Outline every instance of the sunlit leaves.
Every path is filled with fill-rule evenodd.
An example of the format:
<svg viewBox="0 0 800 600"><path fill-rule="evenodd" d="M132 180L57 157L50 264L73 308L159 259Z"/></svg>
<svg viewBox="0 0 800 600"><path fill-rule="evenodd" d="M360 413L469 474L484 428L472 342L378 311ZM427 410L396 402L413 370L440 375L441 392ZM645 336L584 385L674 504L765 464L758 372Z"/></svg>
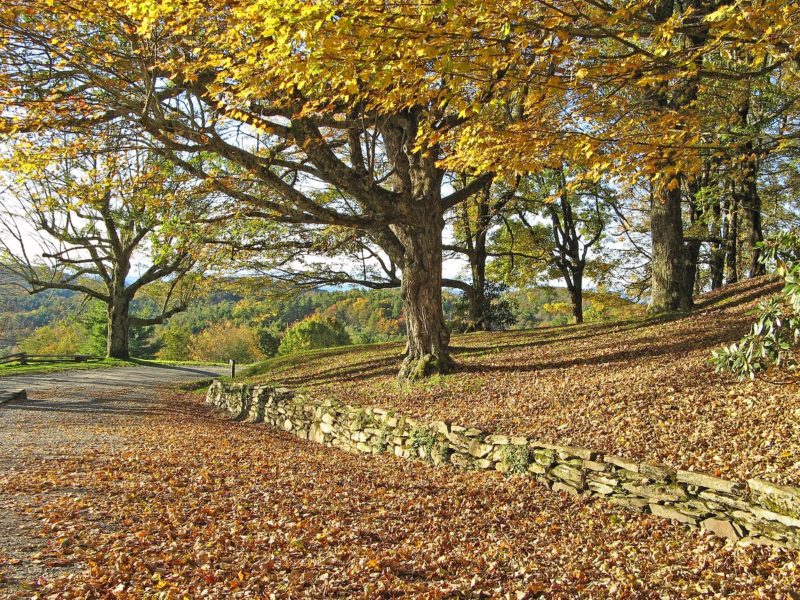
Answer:
<svg viewBox="0 0 800 600"><path fill-rule="evenodd" d="M797 587L796 550L737 546L665 520L629 512L601 500L574 499L549 490L528 478L430 467L390 456L352 455L255 425L227 421L200 406L202 399L162 391L104 390L60 390L73 411L15 411L15 429L4 432L2 449L14 448L14 468L0 472L0 502L5 516L28 526L13 533L41 546L37 556L0 557L1 572L14 574L16 559L44 572L19 596L162 598L309 597L344 596L368 598L401 594L413 597L645 596L655 592L667 596L779 597ZM89 393L104 410L79 411Z"/></svg>

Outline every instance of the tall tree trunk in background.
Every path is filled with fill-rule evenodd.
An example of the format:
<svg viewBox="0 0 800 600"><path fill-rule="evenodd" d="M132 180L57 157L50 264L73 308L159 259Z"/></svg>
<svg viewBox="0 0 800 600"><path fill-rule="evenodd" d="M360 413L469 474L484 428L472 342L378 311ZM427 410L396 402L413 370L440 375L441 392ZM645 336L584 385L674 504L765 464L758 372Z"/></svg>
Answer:
<svg viewBox="0 0 800 600"><path fill-rule="evenodd" d="M722 239L722 218L721 203L719 200L715 200L712 206L712 221L710 225L710 233L712 238L710 256L711 286L712 290L722 287L724 280L725 250L723 243L717 240Z"/></svg>
<svg viewBox="0 0 800 600"><path fill-rule="evenodd" d="M738 279L738 239L739 235L738 226L738 204L736 194L730 194L727 203L727 214L726 225L724 231L724 237L726 249L725 254L725 284L737 283Z"/></svg>
<svg viewBox="0 0 800 600"><path fill-rule="evenodd" d="M676 185L683 174L675 169L676 160L668 154L663 157L658 169L659 179L652 181L653 193L651 220L652 247L651 258L651 269L652 273L650 311L655 313L690 309L693 303L692 292L687 283L680 186ZM695 74L685 77L683 82L673 86L657 86L650 91L651 100L657 110L678 114L695 109L699 89L702 66L702 57L696 57ZM693 11L689 20L702 24L703 16L713 10L712 4L701 0L686 0L678 5L681 10ZM672 17L677 3L672 0L654 0L650 5L651 15L659 22L664 22ZM687 40L692 47L700 47L706 42L707 30L703 27L698 27L687 34ZM671 173L674 180L664 176ZM675 125L679 130L682 125Z"/></svg>
<svg viewBox="0 0 800 600"><path fill-rule="evenodd" d="M685 285L688 293L694 293L697 281L698 266L702 241L693 239L687 241L684 250L686 264L685 269Z"/></svg>
<svg viewBox="0 0 800 600"><path fill-rule="evenodd" d="M747 236L750 255L749 274L750 277L757 277L765 274L766 270L765 265L761 263L762 250L759 245L764 239L762 226L761 203L761 199L757 191L754 177L752 181L748 183L748 188L747 192L743 198L743 206L746 214L747 232Z"/></svg>
<svg viewBox="0 0 800 600"><path fill-rule="evenodd" d="M471 291L468 295L468 323L464 332L485 331L489 331L489 326L486 313L486 297L485 278L481 279L473 278L474 285L471 287Z"/></svg>
<svg viewBox="0 0 800 600"><path fill-rule="evenodd" d="M744 178L739 184L740 204L742 208L747 246L749 257L748 273L749 277L757 277L765 274L765 267L760 260L762 252L759 245L763 240L762 217L761 213L762 209L760 196L757 189L757 175L758 169L756 157L751 152L742 167ZM751 143L747 145L752 147Z"/></svg>
<svg viewBox="0 0 800 600"><path fill-rule="evenodd" d="M471 231L468 212L469 208L468 203L462 203L463 216L467 233L466 240L472 280L472 292L469 299L469 331L490 330L490 325L486 313L488 308L486 300L486 271L487 249L486 242L491 219L489 202L491 188L489 184L477 199L475 229Z"/></svg>
<svg viewBox="0 0 800 600"><path fill-rule="evenodd" d="M684 254L685 264L685 285L687 293L694 294L697 283L700 253L703 240L699 236L701 230L707 230L707 215L709 208L702 201L700 194L708 183L709 177L708 164L705 164L702 175L694 178L688 182L690 231L693 232L693 236L685 240Z"/></svg>
<svg viewBox="0 0 800 600"><path fill-rule="evenodd" d="M739 204L742 208L749 260L748 273L749 277L756 277L765 274L765 266L760 262L761 252L759 245L763 240L761 197L758 193L757 182L759 166L754 141L750 139L741 146L740 161L735 171L738 175L734 184L738 190ZM748 94L738 111L742 128L747 126L750 109L750 93L748 89Z"/></svg>
<svg viewBox="0 0 800 600"><path fill-rule="evenodd" d="M129 311L130 301L124 292L115 290L111 296L111 301L108 305L107 312L107 356L110 358L125 359L129 359L129 349L128 345L129 331Z"/></svg>
<svg viewBox="0 0 800 600"><path fill-rule="evenodd" d="M686 266L684 243L680 186L673 185L671 190L667 182L663 181L654 186L651 214L652 256L651 268L652 274L651 295L649 311L656 313L690 309L692 304L692 296L691 289L687 289L685 272Z"/></svg>
<svg viewBox="0 0 800 600"><path fill-rule="evenodd" d="M474 292L470 300L470 317L473 331L489 331L490 325L487 313L488 307L486 300L486 237L489 232L489 222L491 218L489 214L489 194L490 188L488 185L485 193L478 202L478 217L476 221L476 226L470 267L472 272L472 288Z"/></svg>
<svg viewBox="0 0 800 600"><path fill-rule="evenodd" d="M562 276L570 296L573 319L574 324L580 324L584 322L583 301L583 277L586 265L586 256L588 249L600 238L600 232L581 249L581 235L567 188L566 172L563 164L557 172L560 186L558 203L552 202L547 206L551 219L551 227L555 249L554 262Z"/></svg>

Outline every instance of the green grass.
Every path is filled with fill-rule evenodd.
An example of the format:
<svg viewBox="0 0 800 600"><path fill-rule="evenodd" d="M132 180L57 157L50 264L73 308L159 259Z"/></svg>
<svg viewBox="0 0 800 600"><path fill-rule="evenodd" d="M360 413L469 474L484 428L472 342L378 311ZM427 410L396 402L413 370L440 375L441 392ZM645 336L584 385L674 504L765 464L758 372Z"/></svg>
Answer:
<svg viewBox="0 0 800 600"><path fill-rule="evenodd" d="M20 365L16 364L10 365L0 365L0 378L16 375L31 375L76 370L83 370L107 368L125 366L131 366L132 362L116 359L104 359L86 362L68 362Z"/></svg>
<svg viewBox="0 0 800 600"><path fill-rule="evenodd" d="M173 361L132 358L127 360L105 358L100 360L84 362L68 362L21 365L0 365L0 379L16 375L32 375L77 370L85 370L142 365L159 366L218 366L223 363L208 363L193 361Z"/></svg>

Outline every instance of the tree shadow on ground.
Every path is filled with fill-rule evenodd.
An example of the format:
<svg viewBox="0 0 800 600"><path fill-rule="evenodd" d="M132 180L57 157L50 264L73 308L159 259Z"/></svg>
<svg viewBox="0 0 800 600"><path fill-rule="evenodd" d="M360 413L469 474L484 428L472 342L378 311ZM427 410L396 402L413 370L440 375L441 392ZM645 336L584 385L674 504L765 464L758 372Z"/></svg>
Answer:
<svg viewBox="0 0 800 600"><path fill-rule="evenodd" d="M375 378L386 375L390 375L398 370L403 358L398 352L398 355L384 358L374 359L326 369L310 374L287 376L275 375L273 380L283 385L312 385L316 383L328 383L332 380L357 381Z"/></svg>
<svg viewBox="0 0 800 600"><path fill-rule="evenodd" d="M749 301L767 293L772 293L779 290L783 285L781 281L771 276L748 280L711 292L705 296L695 304L695 309L703 309L717 305L716 308L723 309L743 303L738 301L735 303L725 304L724 300L740 295L744 292L749 292L753 290L758 290L758 294L752 294L748 295Z"/></svg>
<svg viewBox="0 0 800 600"><path fill-rule="evenodd" d="M189 365L172 365L160 363L154 363L138 359L130 359L131 362L138 366L150 367L168 370L195 374L209 376L216 376L218 375L215 371L210 371L199 365L195 366ZM223 367L226 365L212 365L215 366Z"/></svg>
<svg viewBox="0 0 800 600"><path fill-rule="evenodd" d="M737 298L733 301L720 304L715 303L710 305L705 303L702 305L698 304L696 308L698 312L702 311L702 314L712 314L721 312L748 304L765 297L766 291L764 286L750 293ZM782 282L773 286L770 286L766 289L773 288L768 293L777 293L783 286ZM733 294L727 297L734 297ZM708 305L710 308L703 308Z"/></svg>
<svg viewBox="0 0 800 600"><path fill-rule="evenodd" d="M692 311L636 317L620 321L489 333L479 332L454 336L451 352L457 360L456 377L460 373L520 373L557 370L583 366L612 368L639 360L681 355L686 353L709 352L716 347L735 341L748 330L750 323L740 308L771 292L780 289L781 283L772 279L763 278L741 283L733 288L715 292L711 298L704 297ZM299 371L293 372L288 364L264 374L266 379L291 387L365 382L387 378L395 374L402 360L400 352L401 344L385 343L375 347L376 352L397 347L397 355L376 357L363 346L332 350L330 354L309 356L306 362L296 361ZM327 357L351 356L342 360L343 364L331 365ZM525 352L537 348L549 350Z"/></svg>
<svg viewBox="0 0 800 600"><path fill-rule="evenodd" d="M151 399L143 398L110 398L98 397L86 399L64 398L56 398L38 399L34 396L26 400L17 400L7 403L2 407L3 411L25 412L105 414L132 416L152 416L175 415L192 416L198 414L197 410L189 404L182 404L166 405Z"/></svg>

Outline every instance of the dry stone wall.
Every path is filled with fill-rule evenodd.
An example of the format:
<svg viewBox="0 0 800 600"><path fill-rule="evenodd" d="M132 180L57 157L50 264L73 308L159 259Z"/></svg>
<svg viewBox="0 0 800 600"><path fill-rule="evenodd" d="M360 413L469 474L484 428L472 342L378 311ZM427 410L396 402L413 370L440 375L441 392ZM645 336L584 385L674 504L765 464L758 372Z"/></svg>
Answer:
<svg viewBox="0 0 800 600"><path fill-rule="evenodd" d="M607 455L588 449L544 443L521 436L499 435L440 421L425 423L378 408L359 408L328 400L320 401L287 389L215 381L208 390L207 401L240 420L271 425L306 439L352 452L377 453L389 452L401 458L423 460L437 466L448 464L460 469L491 470L531 476L556 491L605 497L611 502L708 530L722 537L747 542L800 548L800 488L781 486L759 479L743 482L729 481L699 472L677 470Z"/></svg>

